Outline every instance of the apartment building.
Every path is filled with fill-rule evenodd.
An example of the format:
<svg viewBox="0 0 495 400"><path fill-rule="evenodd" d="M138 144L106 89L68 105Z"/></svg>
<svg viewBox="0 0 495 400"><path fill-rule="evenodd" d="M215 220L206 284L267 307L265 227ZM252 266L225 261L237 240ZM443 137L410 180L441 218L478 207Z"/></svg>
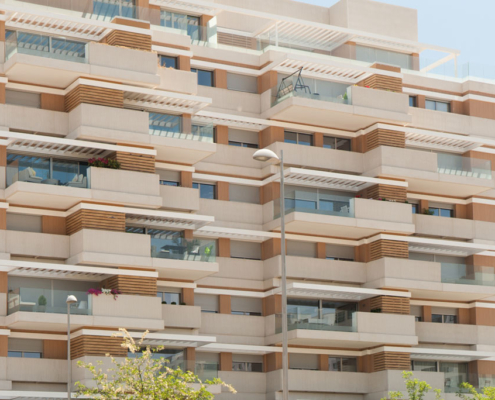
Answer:
<svg viewBox="0 0 495 400"><path fill-rule="evenodd" d="M90 384L90 376L75 364L105 359L104 355L128 356L112 333L122 326L138 337L148 329L147 344L164 346L162 353L172 365L193 370L203 379L219 377L237 388L236 396L212 387L218 400L278 400L282 391L280 197L286 207L290 399L378 400L392 390L405 390L401 373L406 369L443 391L444 399L453 399L459 382L467 381L478 387L495 384L495 104L495 81L489 70L457 64L458 51L418 42L417 11L368 0L341 0L329 9L288 0L1 0L0 64L0 398L64 398L67 381L67 294L74 294L79 301L71 307L71 340L72 380ZM284 171L273 161L254 161L253 153L262 147L284 155ZM88 294L99 288L119 290L121 295ZM285 179L285 192L280 191L281 173Z"/></svg>

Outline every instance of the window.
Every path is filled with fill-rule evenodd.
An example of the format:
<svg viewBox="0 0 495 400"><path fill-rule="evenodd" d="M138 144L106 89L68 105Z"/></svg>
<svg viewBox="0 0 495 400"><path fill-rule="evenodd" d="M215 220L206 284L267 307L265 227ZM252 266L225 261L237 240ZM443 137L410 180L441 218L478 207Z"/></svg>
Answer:
<svg viewBox="0 0 495 400"><path fill-rule="evenodd" d="M167 68L170 68L177 69L178 64L177 59L177 57L168 56L164 55L160 55L159 57L160 61L160 66Z"/></svg>
<svg viewBox="0 0 495 400"><path fill-rule="evenodd" d="M36 108L41 108L41 95L38 93L34 93L7 89L5 92L5 100L6 104L9 104L22 106Z"/></svg>
<svg viewBox="0 0 495 400"><path fill-rule="evenodd" d="M412 107L417 107L417 100L416 96L409 96L409 106Z"/></svg>
<svg viewBox="0 0 495 400"><path fill-rule="evenodd" d="M245 143L233 141L229 141L228 145L229 144L231 146L243 147L248 148L257 148L260 147L256 144L249 143Z"/></svg>
<svg viewBox="0 0 495 400"><path fill-rule="evenodd" d="M181 304L181 300L180 293L162 292L157 292L157 297L161 298L162 302L162 304L170 304L177 305Z"/></svg>
<svg viewBox="0 0 495 400"><path fill-rule="evenodd" d="M434 207L429 207L430 214L431 212L432 214L431 215L435 216L439 216L443 217L452 218L454 217L454 210L450 209L446 209Z"/></svg>
<svg viewBox="0 0 495 400"><path fill-rule="evenodd" d="M339 357L335 357L329 356L328 360L329 364L328 370L331 371L354 372L357 372L357 359L355 358Z"/></svg>
<svg viewBox="0 0 495 400"><path fill-rule="evenodd" d="M411 370L414 371L433 372L437 372L438 369L437 362L433 361L422 361L412 360L411 363Z"/></svg>
<svg viewBox="0 0 495 400"><path fill-rule="evenodd" d="M216 199L216 189L215 185L210 184L200 183L194 182L192 187L200 190L200 198L207 199Z"/></svg>
<svg viewBox="0 0 495 400"><path fill-rule="evenodd" d="M432 314L432 322L436 323L455 324L457 323L457 316L455 315L448 315L436 314Z"/></svg>
<svg viewBox="0 0 495 400"><path fill-rule="evenodd" d="M23 358L42 358L42 353L40 352L17 351L16 351L8 351L8 357Z"/></svg>
<svg viewBox="0 0 495 400"><path fill-rule="evenodd" d="M415 321L418 322L422 322L422 317L420 316L415 316Z"/></svg>
<svg viewBox="0 0 495 400"><path fill-rule="evenodd" d="M444 102L432 100L426 100L425 103L425 108L431 110L446 112L450 112L450 103L448 102Z"/></svg>
<svg viewBox="0 0 495 400"><path fill-rule="evenodd" d="M160 180L160 185L175 186L179 187L179 182L172 181Z"/></svg>
<svg viewBox="0 0 495 400"><path fill-rule="evenodd" d="M354 261L353 259L345 258L336 257L330 256L326 256L326 259L329 260L347 261Z"/></svg>
<svg viewBox="0 0 495 400"><path fill-rule="evenodd" d="M198 77L198 83L199 85L213 87L213 72L211 71L203 70L192 68L191 67L191 72L197 73Z"/></svg>
<svg viewBox="0 0 495 400"><path fill-rule="evenodd" d="M161 10L160 21L160 25L170 28L186 31L188 36L190 36L192 41L197 41L201 40L200 19L199 17L187 15L179 13L172 12L164 10Z"/></svg>
<svg viewBox="0 0 495 400"><path fill-rule="evenodd" d="M340 138L327 136L323 136L323 147L325 148L341 150L347 151L351 151L351 140L347 139Z"/></svg>
<svg viewBox="0 0 495 400"><path fill-rule="evenodd" d="M286 131L285 133L284 131L284 142L289 143L302 145L309 146L313 146L313 136L309 134L290 132Z"/></svg>
<svg viewBox="0 0 495 400"><path fill-rule="evenodd" d="M412 213L414 214L418 214L419 212L419 204L411 204L412 208Z"/></svg>
<svg viewBox="0 0 495 400"><path fill-rule="evenodd" d="M263 368L262 363L256 362L233 361L232 366L232 370L234 371L255 372L263 372Z"/></svg>

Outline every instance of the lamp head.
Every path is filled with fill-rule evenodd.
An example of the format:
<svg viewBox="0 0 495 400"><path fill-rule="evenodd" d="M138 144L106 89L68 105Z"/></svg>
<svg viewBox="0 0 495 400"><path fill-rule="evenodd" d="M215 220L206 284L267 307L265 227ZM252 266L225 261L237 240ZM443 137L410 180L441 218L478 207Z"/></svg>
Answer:
<svg viewBox="0 0 495 400"><path fill-rule="evenodd" d="M77 298L73 295L69 295L67 298L66 303L68 304L72 304L77 303Z"/></svg>
<svg viewBox="0 0 495 400"><path fill-rule="evenodd" d="M253 159L255 160L264 162L272 159L277 160L279 160L279 158L276 154L276 153L269 149L261 149L256 151L253 155Z"/></svg>

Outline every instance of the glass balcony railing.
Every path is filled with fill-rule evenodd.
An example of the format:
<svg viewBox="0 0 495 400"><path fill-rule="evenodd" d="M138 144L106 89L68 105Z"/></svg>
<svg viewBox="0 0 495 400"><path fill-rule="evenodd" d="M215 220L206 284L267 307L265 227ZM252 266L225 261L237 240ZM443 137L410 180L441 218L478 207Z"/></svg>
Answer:
<svg viewBox="0 0 495 400"><path fill-rule="evenodd" d="M70 290L57 290L33 288L18 288L8 292L8 315L19 311L28 312L36 312L62 314L67 314L67 308L66 300L68 295L75 295L79 301L71 306L71 314L82 315L91 315L92 313L89 296L86 292Z"/></svg>
<svg viewBox="0 0 495 400"><path fill-rule="evenodd" d="M437 153L437 170L439 173L453 175L485 179L492 179L491 161L485 160L467 157L464 157L460 155L444 153Z"/></svg>
<svg viewBox="0 0 495 400"><path fill-rule="evenodd" d="M82 162L49 158L30 156L10 153L7 157L6 180L7 187L18 181L25 182L55 185L82 188L89 188L88 166L86 162Z"/></svg>
<svg viewBox="0 0 495 400"><path fill-rule="evenodd" d="M299 329L306 330L352 332L357 332L357 319L355 313L345 310L334 312L328 314L324 314L320 317L316 317L314 314L304 313L288 313L288 331ZM275 333L282 333L282 315L278 313L275 317Z"/></svg>
<svg viewBox="0 0 495 400"><path fill-rule="evenodd" d="M299 212L335 216L354 218L354 199L346 196L330 195L310 196L314 193L310 193L303 191L295 191L293 193L295 198L285 198L285 211L286 215L293 212ZM280 217L280 202L276 199L274 202L274 217L275 219Z"/></svg>
<svg viewBox="0 0 495 400"><path fill-rule="evenodd" d="M87 63L86 50L86 43L54 37L18 31L11 31L6 31L5 50L5 59L7 60L15 54L18 53L50 58L83 63Z"/></svg>
<svg viewBox="0 0 495 400"><path fill-rule="evenodd" d="M441 265L441 281L444 283L465 284L487 286L495 286L495 267L476 266L463 264L443 263Z"/></svg>
<svg viewBox="0 0 495 400"><path fill-rule="evenodd" d="M216 245L215 241L196 239L175 238L171 239L156 237L151 236L151 257L178 260L210 262L215 262L216 258Z"/></svg>
<svg viewBox="0 0 495 400"><path fill-rule="evenodd" d="M323 81L310 78L304 78L299 75L299 70L291 75L285 77L279 80L277 86L271 89L272 97L272 107L280 103L289 98L294 97L311 99L343 104L351 104L350 93L348 90L349 85L327 81Z"/></svg>
<svg viewBox="0 0 495 400"><path fill-rule="evenodd" d="M149 133L152 135L188 140L213 143L214 141L214 128L213 124L200 124L196 123L189 118L182 117L177 115L156 113L149 113Z"/></svg>

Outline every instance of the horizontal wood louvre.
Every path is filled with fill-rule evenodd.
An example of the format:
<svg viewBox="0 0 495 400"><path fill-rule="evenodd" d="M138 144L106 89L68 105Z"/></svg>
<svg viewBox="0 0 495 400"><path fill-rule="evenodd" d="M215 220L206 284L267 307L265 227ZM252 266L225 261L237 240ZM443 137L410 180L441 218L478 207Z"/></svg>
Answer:
<svg viewBox="0 0 495 400"><path fill-rule="evenodd" d="M382 313L409 315L410 313L410 298L387 296L379 296L374 298L370 299L370 310L375 310L380 309Z"/></svg>
<svg viewBox="0 0 495 400"><path fill-rule="evenodd" d="M387 185L378 184L370 187L359 192L358 194L367 199L382 199L403 202L407 200L407 187L402 187Z"/></svg>
<svg viewBox="0 0 495 400"><path fill-rule="evenodd" d="M129 295L133 295L156 296L157 292L157 279L150 277L126 276L117 275L111 277L107 279L102 282L102 287L108 289L118 289L123 294Z"/></svg>
<svg viewBox="0 0 495 400"><path fill-rule="evenodd" d="M71 360L86 356L104 356L107 354L117 357L127 357L127 348L121 347L122 338L114 337L86 336L82 335L71 340Z"/></svg>
<svg viewBox="0 0 495 400"><path fill-rule="evenodd" d="M403 83L401 78L397 78L378 74L375 74L363 80L363 85L374 89L385 90L396 92L402 92Z"/></svg>
<svg viewBox="0 0 495 400"><path fill-rule="evenodd" d="M116 152L110 157L117 160L121 164L121 169L126 170L141 172L151 173L155 173L155 156L149 155L144 155L132 153L122 152Z"/></svg>
<svg viewBox="0 0 495 400"><path fill-rule="evenodd" d="M124 95L123 91L112 89L83 85L78 85L65 96L65 111L69 112L80 104L83 103L99 105L112 107L123 108Z"/></svg>
<svg viewBox="0 0 495 400"><path fill-rule="evenodd" d="M380 353L373 354L372 358L373 372L377 372L387 370L402 370L402 371L411 369L410 357L409 353L382 352Z"/></svg>
<svg viewBox="0 0 495 400"><path fill-rule="evenodd" d="M70 235L82 229L98 229L116 231L125 231L125 214L121 213L102 211L81 209L83 210L79 210L67 217L67 234Z"/></svg>
<svg viewBox="0 0 495 400"><path fill-rule="evenodd" d="M117 30L114 30L104 38L109 45L126 47L135 49L147 51L151 51L152 47L152 40L150 35L129 32Z"/></svg>
<svg viewBox="0 0 495 400"><path fill-rule="evenodd" d="M219 44L221 44L238 47L250 49L257 49L257 44L254 38L238 35L231 34L227 33L219 32L217 34L217 40Z"/></svg>
<svg viewBox="0 0 495 400"><path fill-rule="evenodd" d="M399 241L382 239L372 242L370 245L370 262L381 258L387 257L402 258L409 258L408 243Z"/></svg>
<svg viewBox="0 0 495 400"><path fill-rule="evenodd" d="M379 146L389 146L394 147L405 148L405 134L406 133L383 129L377 129L365 135L366 147L365 151L369 151Z"/></svg>

